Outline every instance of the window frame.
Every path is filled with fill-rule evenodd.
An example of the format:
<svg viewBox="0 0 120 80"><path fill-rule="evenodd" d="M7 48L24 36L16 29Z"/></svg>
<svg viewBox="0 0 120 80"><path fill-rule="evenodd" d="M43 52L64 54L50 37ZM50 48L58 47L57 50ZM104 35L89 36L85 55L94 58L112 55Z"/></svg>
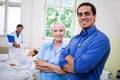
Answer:
<svg viewBox="0 0 120 80"><path fill-rule="evenodd" d="M5 36L7 33L7 29L8 19L7 21L8 17L8 8L9 6L20 7L21 9L21 2L9 2L9 0L4 0L6 1L0 1L0 5L3 5L4 7L4 15L5 13L4 18L4 24L3 28L4 26L3 34L0 34L0 36Z"/></svg>
<svg viewBox="0 0 120 80"><path fill-rule="evenodd" d="M45 6L44 6L44 9L45 9L45 15L44 15L45 21L44 22L45 23L43 28L43 37L44 39L54 39L52 37L48 37L46 36L46 29L47 27L46 27L46 24L47 24L47 10L48 8L72 9L73 10L72 23L70 29L71 29L71 38L75 34L75 31L76 29L75 29L75 25L77 24L75 22L76 22L76 13L77 11L76 10L77 3L76 2L77 2L77 0L74 0L74 7L71 7L69 6L69 7L66 7L66 6L61 6L62 3L61 3L62 0L59 1L60 2L60 6L56 5L53 6L53 5L49 5L49 4L47 4L47 0L45 0ZM65 40L70 40L70 38L64 38ZM61 15L61 11L59 15ZM60 18L60 17L59 17ZM60 20L60 19L59 20Z"/></svg>

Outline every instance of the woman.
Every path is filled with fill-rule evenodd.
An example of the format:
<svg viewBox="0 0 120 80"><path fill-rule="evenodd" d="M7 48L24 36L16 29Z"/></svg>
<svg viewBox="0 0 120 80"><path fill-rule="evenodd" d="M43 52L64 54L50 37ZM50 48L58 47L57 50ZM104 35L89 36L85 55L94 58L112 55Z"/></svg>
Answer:
<svg viewBox="0 0 120 80"><path fill-rule="evenodd" d="M18 67L22 66L20 67L27 66L25 67L30 68L33 61L34 61L33 57L38 53L38 51L34 49L30 50L26 55L26 53L22 54L19 55L14 58L14 59L6 61L6 63L7 63L12 66L20 66ZM25 50L25 52L26 52L26 51Z"/></svg>
<svg viewBox="0 0 120 80"><path fill-rule="evenodd" d="M45 44L40 48L37 59L35 63L36 67L36 69L40 70L38 80L66 80L66 74L65 76L66 72L65 71L61 69L62 68L58 65L59 63L59 57L61 53L64 49L66 45L63 43L63 38L65 34L65 29L63 24L59 22L55 22L52 27L51 29L52 33L53 39L52 41Z"/></svg>
<svg viewBox="0 0 120 80"><path fill-rule="evenodd" d="M29 55L23 56L21 56L17 58L22 60L20 60L3 62L0 62L0 72L1 76L0 74L0 80L33 80L32 76L32 72L31 68L33 61L33 56L34 56L39 52L36 50L29 50L31 51L27 54Z"/></svg>

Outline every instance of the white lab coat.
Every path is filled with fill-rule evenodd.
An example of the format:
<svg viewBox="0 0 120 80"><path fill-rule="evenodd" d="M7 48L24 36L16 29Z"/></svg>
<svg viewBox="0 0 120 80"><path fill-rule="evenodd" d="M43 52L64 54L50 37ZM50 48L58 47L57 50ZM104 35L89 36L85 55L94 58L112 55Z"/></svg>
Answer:
<svg viewBox="0 0 120 80"><path fill-rule="evenodd" d="M8 56L9 60L10 60L15 58L19 53L23 53L24 52L24 48L27 46L27 42L23 34L24 33L20 33L18 39L16 33L17 32L13 32L8 35L13 35L15 39L15 42L18 44L20 44L20 48L15 48L13 45L13 43L9 42L6 36L7 44L8 48L9 46L9 58Z"/></svg>

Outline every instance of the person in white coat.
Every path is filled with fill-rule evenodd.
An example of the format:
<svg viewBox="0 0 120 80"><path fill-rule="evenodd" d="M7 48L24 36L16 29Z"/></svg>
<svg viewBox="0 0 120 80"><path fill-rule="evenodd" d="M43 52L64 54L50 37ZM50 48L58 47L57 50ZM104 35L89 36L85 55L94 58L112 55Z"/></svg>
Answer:
<svg viewBox="0 0 120 80"><path fill-rule="evenodd" d="M7 40L7 45L9 48L9 58L10 60L15 58L19 53L22 53L27 44L26 40L22 32L23 28L24 28L22 24L18 24L16 28L16 31L9 34L7 35L11 35L14 36L14 40L16 41L12 42L9 42L8 38L6 36Z"/></svg>

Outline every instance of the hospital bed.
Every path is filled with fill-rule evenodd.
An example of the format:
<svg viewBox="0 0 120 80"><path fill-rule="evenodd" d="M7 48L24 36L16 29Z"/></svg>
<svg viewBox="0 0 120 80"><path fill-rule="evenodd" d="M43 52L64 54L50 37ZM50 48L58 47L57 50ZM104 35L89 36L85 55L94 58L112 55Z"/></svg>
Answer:
<svg viewBox="0 0 120 80"><path fill-rule="evenodd" d="M5 61L9 60L8 59L8 48L6 47L0 47L0 62ZM36 78L38 77L38 73L37 75L38 71L36 69L35 71L35 66L33 61L33 64L31 66L32 75L31 75L27 78L24 80L38 80ZM25 53L27 53L29 50L30 49L25 49ZM33 57L36 58L36 57L37 56ZM0 63L0 65L1 65L1 64Z"/></svg>

